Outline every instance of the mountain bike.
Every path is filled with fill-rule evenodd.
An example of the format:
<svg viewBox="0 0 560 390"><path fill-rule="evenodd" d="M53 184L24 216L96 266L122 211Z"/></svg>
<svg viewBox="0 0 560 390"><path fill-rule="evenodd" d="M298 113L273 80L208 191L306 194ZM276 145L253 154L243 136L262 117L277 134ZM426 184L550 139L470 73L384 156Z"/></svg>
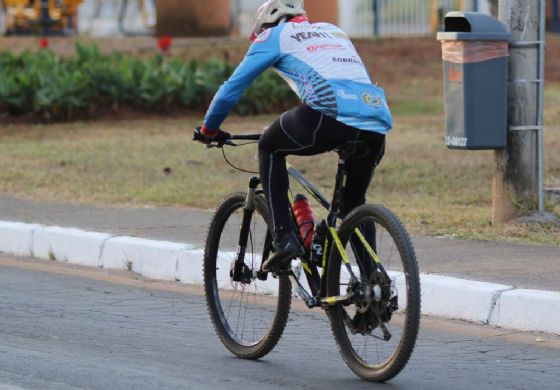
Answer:
<svg viewBox="0 0 560 390"><path fill-rule="evenodd" d="M339 350L348 367L361 378L368 381L384 382L394 377L405 367L414 349L420 321L420 283L417 263L413 246L408 234L398 217L383 205L364 205L356 208L341 220L339 208L342 190L346 181L346 160L367 147L362 141L350 141L336 148L339 158L333 197L331 202L294 167L288 163L288 172L328 213L327 218L318 224L312 248L306 249L306 254L292 263L290 269L267 272L261 267L272 251L272 233L271 212L264 196L258 176L251 177L247 190L228 195L217 208L211 221L205 246L203 271L206 302L215 331L226 348L240 359L259 359L272 351L281 337L287 322L292 300L292 285L307 307L324 309L328 315ZM233 136L222 144L210 144L209 147L239 146L235 141L258 141L260 134ZM324 236L319 238L319 226Z"/></svg>

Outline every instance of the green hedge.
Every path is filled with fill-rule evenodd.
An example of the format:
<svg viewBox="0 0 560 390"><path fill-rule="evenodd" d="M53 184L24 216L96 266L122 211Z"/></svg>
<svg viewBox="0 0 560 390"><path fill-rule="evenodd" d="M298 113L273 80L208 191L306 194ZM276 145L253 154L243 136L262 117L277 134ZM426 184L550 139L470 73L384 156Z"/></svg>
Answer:
<svg viewBox="0 0 560 390"><path fill-rule="evenodd" d="M221 84L230 76L235 68L230 64L215 60L205 63L195 60L187 63L175 58L168 58L158 55L145 60L117 53L102 56L95 45L76 44L76 57L63 58L48 50L17 55L7 52L0 53L0 112L6 112L14 116L26 115L43 119L66 120L74 118L79 114L91 116L102 109L117 110L124 106L145 110L171 111L180 107L204 112ZM284 81L273 72L267 71L245 93L236 108L237 113L243 115L280 112L296 104L297 99Z"/></svg>

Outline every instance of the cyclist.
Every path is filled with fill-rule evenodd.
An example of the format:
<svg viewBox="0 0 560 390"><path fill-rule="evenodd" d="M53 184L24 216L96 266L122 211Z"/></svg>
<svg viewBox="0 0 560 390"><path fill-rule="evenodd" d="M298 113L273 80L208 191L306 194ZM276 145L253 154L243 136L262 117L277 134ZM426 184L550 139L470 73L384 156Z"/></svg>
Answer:
<svg viewBox="0 0 560 390"><path fill-rule="evenodd" d="M347 182L342 194L341 217L365 202L366 192L385 149L385 134L392 128L392 119L383 90L372 83L368 73L359 55L346 34L337 26L326 23L311 23L306 16L303 0L269 0L258 9L251 38L253 42L245 58L230 78L218 91L209 108L202 126L196 130L205 142L223 142L231 136L219 128L246 88L265 70L272 67L284 78L301 99L302 104L281 115L264 133L259 143L260 176L265 194L271 210L274 233L273 252L263 266L266 271L288 266L293 258L303 255L303 249L293 227L288 198L289 182L285 159L287 155L316 155L330 150L350 140L363 140L368 146L367 153L354 156L347 161Z"/></svg>

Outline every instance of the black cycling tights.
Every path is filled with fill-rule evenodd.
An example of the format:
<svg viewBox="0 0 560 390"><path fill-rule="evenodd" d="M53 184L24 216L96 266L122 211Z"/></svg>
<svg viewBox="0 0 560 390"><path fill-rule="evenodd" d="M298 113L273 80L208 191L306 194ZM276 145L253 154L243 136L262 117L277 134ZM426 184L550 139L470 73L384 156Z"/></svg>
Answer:
<svg viewBox="0 0 560 390"><path fill-rule="evenodd" d="M289 180L286 165L286 155L308 156L320 154L330 150L348 141L359 139L365 141L369 148L369 153L355 156L347 160L347 182L342 194L340 214L344 215L356 207L365 203L366 197L366 192L371 181L376 167L383 156L385 148L385 136L374 132L361 131L343 124L312 109L304 104L285 113L279 118L265 131L259 143L260 176L264 190L272 212L275 236L277 240L292 231L292 227L288 196Z"/></svg>

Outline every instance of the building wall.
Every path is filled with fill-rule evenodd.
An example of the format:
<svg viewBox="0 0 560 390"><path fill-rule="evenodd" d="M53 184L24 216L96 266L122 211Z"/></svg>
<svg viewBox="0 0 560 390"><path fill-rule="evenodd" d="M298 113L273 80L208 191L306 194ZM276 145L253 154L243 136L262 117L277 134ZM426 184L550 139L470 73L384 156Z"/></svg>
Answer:
<svg viewBox="0 0 560 390"><path fill-rule="evenodd" d="M193 37L223 36L228 35L231 29L230 8L230 0L156 0L156 15L157 20L156 31L156 35L185 36Z"/></svg>
<svg viewBox="0 0 560 390"><path fill-rule="evenodd" d="M306 0L305 4L308 15L311 20L317 22L327 22L335 24L339 24L339 0ZM345 6L341 4L342 8ZM344 1L340 2L344 4Z"/></svg>

